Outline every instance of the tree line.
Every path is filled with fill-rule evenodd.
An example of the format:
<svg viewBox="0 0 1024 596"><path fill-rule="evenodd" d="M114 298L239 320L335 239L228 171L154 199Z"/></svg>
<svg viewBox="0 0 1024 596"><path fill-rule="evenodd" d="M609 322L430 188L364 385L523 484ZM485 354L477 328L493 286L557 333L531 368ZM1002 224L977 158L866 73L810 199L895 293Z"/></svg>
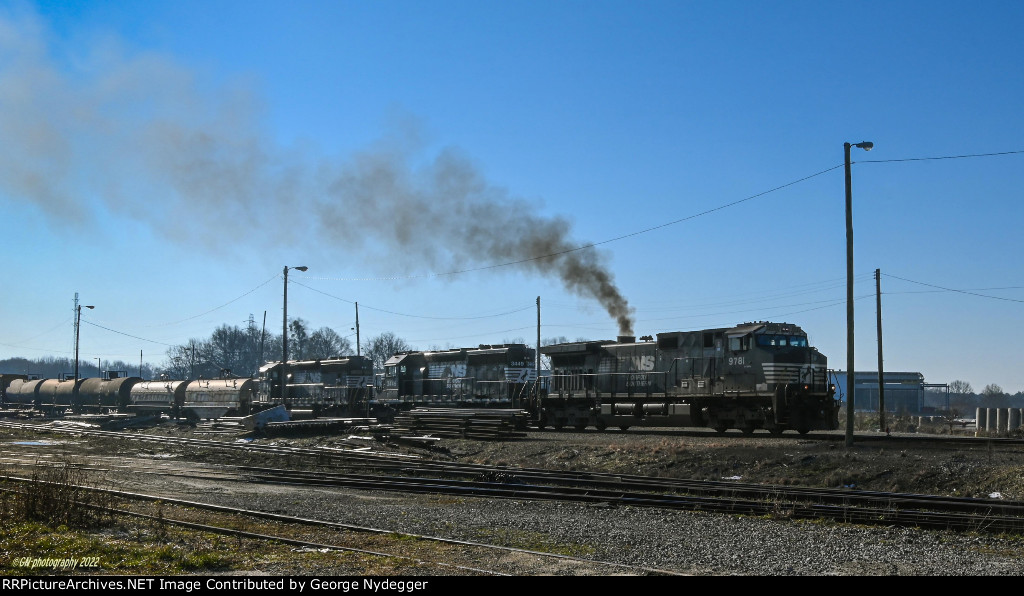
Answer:
<svg viewBox="0 0 1024 596"><path fill-rule="evenodd" d="M208 338L192 338L186 343L167 348L164 361L156 365L148 363L128 363L120 360L106 361L83 359L79 361L79 378L99 377L108 371L118 371L127 375L150 379L165 377L178 380L206 378L255 376L262 365L269 361L280 361L282 354L282 335L263 331L250 319L246 326L221 325L214 330ZM288 327L288 360L311 360L356 355L356 347L351 339L328 327L313 330L302 318L290 320ZM74 359L64 357L44 357L37 359L15 358L0 360L0 371L11 374L24 374L41 378L60 378L74 374ZM414 349L404 340L391 332L385 332L363 341L359 352L373 361L375 370L382 371L385 362L397 352Z"/></svg>
<svg viewBox="0 0 1024 596"><path fill-rule="evenodd" d="M260 330L251 319L246 327L221 325L206 339L192 339L187 343L169 348L166 353L167 360L158 368L158 373L177 379L209 378L224 375L242 377L254 377L265 362L281 361L284 336ZM350 336L344 336L328 326L313 330L302 318L295 318L288 323L288 360L315 360L357 355L357 350ZM358 353L371 359L376 370L383 370L384 363L396 352L412 349L407 342L389 331L366 340L359 348Z"/></svg>
<svg viewBox="0 0 1024 596"><path fill-rule="evenodd" d="M221 324L206 338L192 338L188 342L167 348L164 361L156 365L148 363L127 363L123 361L102 361L102 368L95 359L79 361L79 378L103 376L105 371L117 371L147 379L164 377L179 380L223 377L254 377L265 363L281 361L282 352L282 335L261 329L251 317L245 326ZM303 318L290 319L288 326L288 360L312 360L351 356L357 353L353 334L343 335L328 326L313 330ZM43 378L56 378L73 375L74 363L72 358L45 357L34 360L15 358L0 360L0 371L13 374L26 374ZM358 353L372 360L375 371L382 372L386 361L396 353L416 349L405 340L390 331L360 341ZM542 346L568 342L567 337L543 338ZM501 344L529 344L522 338L505 338ZM426 349L441 350L467 346L435 346ZM541 368L550 367L549 358L541 357ZM574 341L587 341L584 337Z"/></svg>
<svg viewBox="0 0 1024 596"><path fill-rule="evenodd" d="M1024 408L1024 391L1019 391L1013 394L1006 392L998 384L992 383L985 386L981 391L976 393L970 383L962 380L956 380L948 383L948 409L964 413L972 413L977 407L994 408ZM925 391L925 395L922 405L933 407L940 410L946 409L947 393L944 389L929 388Z"/></svg>

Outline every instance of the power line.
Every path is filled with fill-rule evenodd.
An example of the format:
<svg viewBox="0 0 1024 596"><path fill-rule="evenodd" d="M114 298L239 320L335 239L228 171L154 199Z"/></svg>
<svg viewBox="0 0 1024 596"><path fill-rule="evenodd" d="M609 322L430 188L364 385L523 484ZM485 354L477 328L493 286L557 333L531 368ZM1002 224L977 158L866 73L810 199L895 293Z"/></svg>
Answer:
<svg viewBox="0 0 1024 596"><path fill-rule="evenodd" d="M154 326L168 326L183 323L206 315L221 309L249 295L278 278L282 276L278 274L275 275L243 294L219 306L199 314L180 320Z"/></svg>
<svg viewBox="0 0 1024 596"><path fill-rule="evenodd" d="M890 274L883 274L884 276L916 284L940 289L945 291L954 292L981 297L986 298L1011 302L1024 303L1024 300L987 295L969 291L943 287L938 285L926 283L908 279Z"/></svg>
<svg viewBox="0 0 1024 596"><path fill-rule="evenodd" d="M922 161L944 160L985 157L1011 155L1024 153L1024 150L1015 150L1011 151L974 154L970 154L947 156L890 159L878 160L860 160L850 163L880 163L899 162Z"/></svg>
<svg viewBox="0 0 1024 596"><path fill-rule="evenodd" d="M472 317L436 317L395 312L370 306L360 305L367 309L394 315L415 318L437 320L475 320L499 317L534 309L534 305L532 305L502 313ZM356 304L352 301L338 297L296 281L291 282L323 295L331 298L351 304Z"/></svg>
<svg viewBox="0 0 1024 596"><path fill-rule="evenodd" d="M170 344L140 337L119 331L94 323L84 319L82 322L107 331L117 334L147 342L166 346L173 347L177 344Z"/></svg>
<svg viewBox="0 0 1024 596"><path fill-rule="evenodd" d="M539 260L553 258L644 234L698 218L766 195L817 177L844 166L844 164L838 164L823 170L729 203L724 204L681 218L604 240L586 244L565 250L529 258L483 266L439 273L413 275L360 278L319 278L323 279L345 281L384 281L449 276L522 264ZM880 163L941 160L987 157L1024 154L1024 150L1014 150L1010 151L944 156L875 160L861 160L856 163Z"/></svg>

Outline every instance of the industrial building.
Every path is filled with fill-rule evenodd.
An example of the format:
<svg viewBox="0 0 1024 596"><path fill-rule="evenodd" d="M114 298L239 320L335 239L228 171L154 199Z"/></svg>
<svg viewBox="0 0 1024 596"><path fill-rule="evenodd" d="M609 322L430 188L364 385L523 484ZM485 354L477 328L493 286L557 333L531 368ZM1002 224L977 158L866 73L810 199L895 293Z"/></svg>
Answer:
<svg viewBox="0 0 1024 596"><path fill-rule="evenodd" d="M884 371L882 388L886 412L913 414L921 414L925 389L946 387L945 385L925 384L923 374L917 372L894 372ZM854 410L859 411L879 411L879 376L877 371L854 371ZM833 375L837 385L836 397L846 402L848 395L847 371L834 371Z"/></svg>

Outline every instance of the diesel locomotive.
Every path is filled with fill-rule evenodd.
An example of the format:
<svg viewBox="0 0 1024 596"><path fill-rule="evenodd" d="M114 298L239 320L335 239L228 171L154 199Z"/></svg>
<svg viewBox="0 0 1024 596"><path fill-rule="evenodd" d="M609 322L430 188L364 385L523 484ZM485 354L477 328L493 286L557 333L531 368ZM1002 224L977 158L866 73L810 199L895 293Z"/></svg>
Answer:
<svg viewBox="0 0 1024 596"><path fill-rule="evenodd" d="M839 405L835 397L835 385L830 383L826 357L809 344L806 333L795 324L751 321L734 327L682 332L667 332L641 338L623 336L614 341L592 341L565 343L543 347L541 353L551 358L551 376L547 390L538 392L530 407L537 427L573 427L577 429L617 427L624 430L632 426L709 427L721 433L733 427L749 434L760 428L777 434L790 429L804 434L812 430L832 430L838 428Z"/></svg>
<svg viewBox="0 0 1024 596"><path fill-rule="evenodd" d="M476 348L461 348L437 351L405 351L397 353L385 363L383 378L377 399L384 404L406 408L417 406L492 407L520 407L527 403L536 386L535 350L523 344L500 344L496 345L480 345Z"/></svg>
<svg viewBox="0 0 1024 596"><path fill-rule="evenodd" d="M373 407L374 375L372 360L364 356L356 355L315 360L289 361L287 367L281 366L281 362L269 362L258 370L256 400L254 406L257 410L283 405L290 410L306 410L313 416L334 415L363 416Z"/></svg>

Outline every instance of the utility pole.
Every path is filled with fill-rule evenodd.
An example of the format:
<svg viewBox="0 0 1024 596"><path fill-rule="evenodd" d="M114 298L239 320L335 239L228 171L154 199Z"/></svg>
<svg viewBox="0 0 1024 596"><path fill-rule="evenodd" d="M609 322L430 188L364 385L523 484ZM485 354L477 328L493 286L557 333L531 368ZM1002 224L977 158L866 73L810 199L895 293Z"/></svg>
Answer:
<svg viewBox="0 0 1024 596"><path fill-rule="evenodd" d="M266 316L267 312L265 309L264 313L260 339L259 356L256 369L258 371L260 367L263 363L264 353L264 346L266 329Z"/></svg>
<svg viewBox="0 0 1024 596"><path fill-rule="evenodd" d="M875 269L876 293L876 307L877 329L878 353L878 381L879 403L879 412L880 430L887 431L885 419L886 412L884 394L884 382L883 363L882 330L881 295L880 284L880 269Z"/></svg>
<svg viewBox="0 0 1024 596"><path fill-rule="evenodd" d="M853 269L854 262L853 255L852 183L851 168L851 147L857 147L869 152L873 147L873 142L861 142L856 144L844 143L845 189L846 241L847 296L847 412L845 446L850 447L854 446L855 402L854 322Z"/></svg>
<svg viewBox="0 0 1024 596"><path fill-rule="evenodd" d="M355 324L356 338L357 356L361 356L360 345L360 334L359 323L358 302L355 302Z"/></svg>
<svg viewBox="0 0 1024 596"><path fill-rule="evenodd" d="M75 322L74 328L75 344L74 380L77 384L79 377L79 352L80 330L80 322L82 305L79 304L78 294L76 291L74 300ZM84 308L93 309L96 307L91 305L86 305Z"/></svg>
<svg viewBox="0 0 1024 596"><path fill-rule="evenodd" d="M74 369L74 379L77 383L79 371L78 362L79 354L78 350L79 346L79 333L80 319L79 296L78 292L75 293L73 310L75 314L74 333L75 358Z"/></svg>
<svg viewBox="0 0 1024 596"><path fill-rule="evenodd" d="M537 346L535 356L535 365L537 377L535 384L535 390L536 398L539 399L541 378L541 322L540 297L538 296L536 300L537 312Z"/></svg>
<svg viewBox="0 0 1024 596"><path fill-rule="evenodd" d="M290 409L287 393L287 378L288 357L287 353L288 337L287 304L288 269L295 269L305 272L309 268L305 266L290 267L286 265L283 270L284 283L283 304L283 324L282 347L281 378L282 401L287 409Z"/></svg>

